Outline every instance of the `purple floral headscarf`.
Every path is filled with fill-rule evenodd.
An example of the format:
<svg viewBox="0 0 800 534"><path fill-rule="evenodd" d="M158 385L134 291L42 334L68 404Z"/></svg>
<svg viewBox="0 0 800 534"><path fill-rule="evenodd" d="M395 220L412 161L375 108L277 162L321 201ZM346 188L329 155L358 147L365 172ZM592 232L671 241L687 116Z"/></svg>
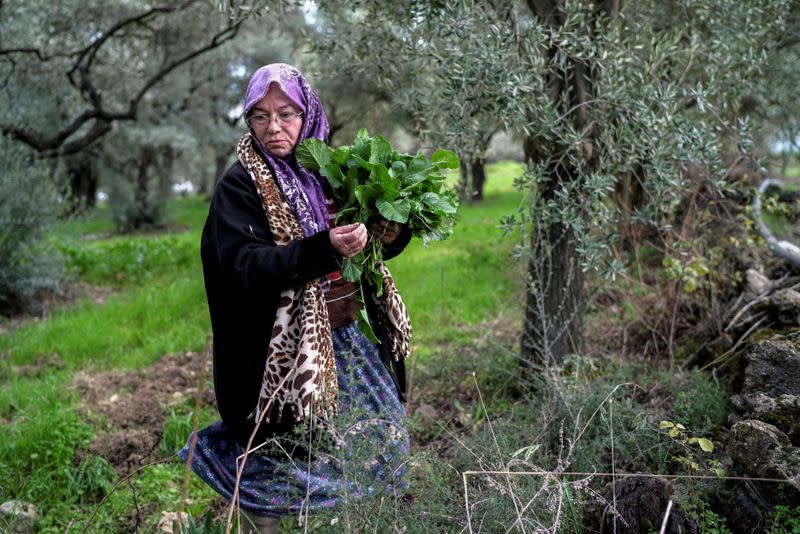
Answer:
<svg viewBox="0 0 800 534"><path fill-rule="evenodd" d="M254 73L248 85L245 98L243 115L247 116L252 107L266 95L271 84L276 83L287 96L303 113L303 124L297 142L314 137L327 142L329 133L329 123L319 98L299 71L291 65L280 63L274 63L262 67ZM293 152L284 158L277 157L268 152L250 127L250 134L260 155L266 160L274 172L276 181L281 190L298 219L306 237L328 228L327 211L325 197L319 177L303 168L296 160Z"/></svg>

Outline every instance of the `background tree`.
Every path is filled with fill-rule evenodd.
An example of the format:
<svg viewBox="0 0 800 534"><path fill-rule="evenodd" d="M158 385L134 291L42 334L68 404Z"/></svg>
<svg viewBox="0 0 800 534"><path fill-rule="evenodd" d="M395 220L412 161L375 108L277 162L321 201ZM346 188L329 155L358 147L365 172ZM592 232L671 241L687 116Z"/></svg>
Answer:
<svg viewBox="0 0 800 534"><path fill-rule="evenodd" d="M0 13L3 34L0 46L0 77L3 81L0 131L35 150L43 157L56 157L84 153L70 158L66 170L72 174L69 183L78 206L93 204L89 195L96 187L92 153L84 151L110 132L114 123L136 121L143 103L149 99L151 90L183 65L218 47L235 36L241 23L221 16L209 16L206 4L199 0L188 0L184 2L158 6L149 6L126 2L62 2L56 5L38 2L1 6ZM186 24L187 17L194 24Z"/></svg>
<svg viewBox="0 0 800 534"><path fill-rule="evenodd" d="M0 3L0 128L6 161L3 166L0 189L15 194L0 204L0 220L4 221L2 276L0 280L0 298L6 311L35 303L34 295L42 288L56 288L60 274L56 257L41 238L51 217L92 206L109 149L98 142L114 131L114 125L134 125L144 113L152 118L158 109L154 91L164 91L164 83L174 79L181 69L235 37L242 22L207 11L208 5L198 0L154 6L127 2ZM133 146L117 140L114 162L128 158ZM149 130L143 129L138 139L146 138Z"/></svg>

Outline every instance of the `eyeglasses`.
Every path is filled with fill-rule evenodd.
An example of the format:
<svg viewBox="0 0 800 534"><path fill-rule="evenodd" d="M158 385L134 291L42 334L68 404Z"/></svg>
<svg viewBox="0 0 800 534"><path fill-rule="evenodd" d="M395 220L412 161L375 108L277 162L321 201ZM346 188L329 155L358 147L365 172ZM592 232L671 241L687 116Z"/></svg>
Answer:
<svg viewBox="0 0 800 534"><path fill-rule="evenodd" d="M272 119L269 115L260 114L256 114L245 118L245 122L252 128L268 126L271 123ZM286 126L290 124L296 120L296 118L302 116L302 112L297 113L285 111L277 114L274 118L279 125Z"/></svg>

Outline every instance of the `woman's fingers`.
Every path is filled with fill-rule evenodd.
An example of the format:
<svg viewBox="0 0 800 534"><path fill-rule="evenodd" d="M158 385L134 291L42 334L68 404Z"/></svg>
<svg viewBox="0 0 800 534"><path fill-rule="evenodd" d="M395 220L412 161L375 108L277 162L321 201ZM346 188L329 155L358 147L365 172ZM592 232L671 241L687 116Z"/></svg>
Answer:
<svg viewBox="0 0 800 534"><path fill-rule="evenodd" d="M330 238L333 249L342 256L348 258L357 254L365 247L367 240L367 231L365 226L361 222L334 228L330 230Z"/></svg>

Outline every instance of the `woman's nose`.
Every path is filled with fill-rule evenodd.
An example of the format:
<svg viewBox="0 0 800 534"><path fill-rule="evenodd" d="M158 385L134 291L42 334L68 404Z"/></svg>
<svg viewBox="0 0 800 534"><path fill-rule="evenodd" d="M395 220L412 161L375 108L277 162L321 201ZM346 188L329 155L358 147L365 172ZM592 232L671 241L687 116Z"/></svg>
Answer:
<svg viewBox="0 0 800 534"><path fill-rule="evenodd" d="M267 126L267 132L271 134L277 133L281 131L281 127L277 118L277 117L274 118L270 117L269 122Z"/></svg>

